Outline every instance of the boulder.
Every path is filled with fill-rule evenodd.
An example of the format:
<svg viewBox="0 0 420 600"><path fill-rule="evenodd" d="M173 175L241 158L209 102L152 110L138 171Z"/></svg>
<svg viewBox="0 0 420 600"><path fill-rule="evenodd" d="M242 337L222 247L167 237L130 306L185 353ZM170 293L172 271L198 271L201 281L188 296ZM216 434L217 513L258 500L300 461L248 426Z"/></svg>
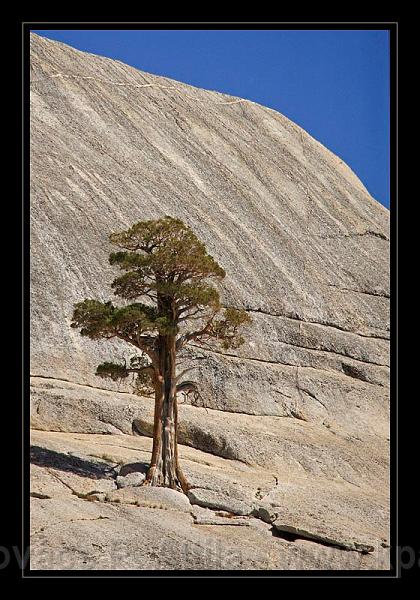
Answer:
<svg viewBox="0 0 420 600"><path fill-rule="evenodd" d="M144 473L138 472L133 472L123 476L117 476L116 481L117 488L136 487L141 486L144 482L146 477Z"/></svg>

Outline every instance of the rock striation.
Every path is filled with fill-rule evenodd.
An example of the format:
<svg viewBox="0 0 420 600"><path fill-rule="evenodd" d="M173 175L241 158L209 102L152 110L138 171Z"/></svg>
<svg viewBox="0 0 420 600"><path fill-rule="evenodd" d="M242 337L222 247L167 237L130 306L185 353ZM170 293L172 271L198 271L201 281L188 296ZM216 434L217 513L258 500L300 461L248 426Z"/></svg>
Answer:
<svg viewBox="0 0 420 600"><path fill-rule="evenodd" d="M354 557L388 542L389 416L389 212L373 199L349 167L284 115L255 103L142 72L116 61L78 51L31 33L31 420L33 429L56 433L59 452L67 456L75 435L89 436L89 453L107 440L150 442L153 408L149 399L133 396L129 383L119 386L94 377L97 363L133 354L124 344L91 342L69 327L73 304L87 297L110 300L114 270L108 265L108 234L141 219L173 215L189 224L228 273L221 290L225 304L247 309L254 319L243 347L228 353L192 348L183 356L183 365L198 367L194 375L202 391L200 399L180 406L180 443L206 456L206 461L228 460L239 466L235 484L203 480L190 494L200 526L191 515L180 510L179 530L200 527L201 535L238 535L250 548L262 531L247 527L228 527L216 511L236 513L238 519L248 519L298 539L292 551L283 538L277 537L279 556L267 564L245 551L248 568L329 568L329 561L308 559L308 544L337 544L336 568L362 568ZM104 518L92 524L92 537L105 547L115 532L110 526L117 511L124 511L127 532L135 519L144 519L152 540L165 525L149 513L161 509L106 502L106 495L124 498L140 494L141 473L127 473L114 485L86 491L99 495L94 505L72 493L62 514L73 514L80 502L91 517L99 505ZM60 516L63 488L39 465L35 470L42 496L50 484L56 495L32 498L36 509ZM232 485L242 487L245 466L278 484L269 492L255 484L251 496L234 493ZM83 560L75 548L68 548L78 568L104 568L98 551ZM171 568L175 557L167 557L121 568ZM44 546L61 544L65 529L42 536ZM191 564L204 569L203 558ZM214 526L219 534L206 532Z"/></svg>

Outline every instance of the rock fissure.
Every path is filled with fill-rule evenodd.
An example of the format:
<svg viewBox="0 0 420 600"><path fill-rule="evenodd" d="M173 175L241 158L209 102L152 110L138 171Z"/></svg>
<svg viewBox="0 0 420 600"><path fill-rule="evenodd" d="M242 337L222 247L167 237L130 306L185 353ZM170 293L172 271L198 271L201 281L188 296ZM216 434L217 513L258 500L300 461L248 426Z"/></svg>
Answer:
<svg viewBox="0 0 420 600"><path fill-rule="evenodd" d="M311 234L315 237L318 237L322 239L351 238L356 237L373 236L388 241L390 241L388 237L384 234L380 232L369 230L362 232L357 232L341 233L334 235Z"/></svg>
<svg viewBox="0 0 420 600"><path fill-rule="evenodd" d="M176 86L166 86L158 84L153 83L137 84L133 84L120 82L116 82L108 80L98 78L90 76L85 76L79 75L58 73L48 74L44 73L42 79L31 79L31 83L35 83L42 82L48 79L60 78L67 79L71 79L90 80L96 82L119 87L128 87L139 88L156 87L162 89L176 89L181 92Z"/></svg>
<svg viewBox="0 0 420 600"><path fill-rule="evenodd" d="M327 407L316 395L309 391L303 388L299 388L301 389L299 390L310 397L315 400L324 407L324 408L328 413L328 409Z"/></svg>
<svg viewBox="0 0 420 600"><path fill-rule="evenodd" d="M288 341L283 341L280 343L290 346L296 347L310 352L321 353L325 353L332 354L339 357L343 357L356 362L368 365L389 368L389 365L377 362L359 359L353 357L346 354L323 348L315 348L302 345L298 344ZM302 335L301 329L302 323L301 321L299 324L299 335ZM298 365L303 367L305 365Z"/></svg>
<svg viewBox="0 0 420 600"><path fill-rule="evenodd" d="M112 394L123 394L132 396L134 395L130 392L116 390L112 390L108 388L102 388L98 386L94 386L90 384L84 384L80 383L67 379L63 378L59 378L51 376L47 376L35 374L30 374L30 378L41 379L56 381L67 383L80 387L84 388L88 388L101 391L102 392L106 392Z"/></svg>
<svg viewBox="0 0 420 600"><path fill-rule="evenodd" d="M390 295L387 293L374 292L362 290L357 290L349 288L342 287L338 285L332 284L325 284L329 287L332 287L341 291L343 291L361 294L375 297L379 297L389 299Z"/></svg>
<svg viewBox="0 0 420 600"><path fill-rule="evenodd" d="M198 349L204 352L208 352L242 361L248 361L260 363L277 365L289 367L295 367L330 373L334 373L339 376L348 377L347 373L344 372L337 369L328 369L319 367L315 367L311 365L297 365L294 363L287 363L274 360L262 359L229 353L218 351L214 349L207 348L194 344L190 344L190 346ZM379 385L370 381L364 380L364 382L373 385ZM386 365L374 365L377 366L386 367ZM365 361L357 361L361 363Z"/></svg>
<svg viewBox="0 0 420 600"><path fill-rule="evenodd" d="M154 88L166 90L174 90L182 94L189 96L196 101L198 101L191 92L190 94L188 89L183 89L177 86L165 85L154 83L139 84L118 82L102 79L90 76L85 76L70 74L64 74L60 73L48 74L44 73L42 79L31 79L30 83L41 83L49 79L60 78L65 79L88 80L99 83L117 87L132 88ZM247 102L254 104L253 102L247 99L243 99L239 98L231 101L221 102L215 100L211 100L212 103L216 105L230 105ZM212 92L211 90L207 90L208 94L215 93L219 94L219 92ZM202 100L198 100L200 102L204 102Z"/></svg>
<svg viewBox="0 0 420 600"><path fill-rule="evenodd" d="M65 523L70 523L82 521L93 521L110 519L112 518L108 516L98 515L100 516L89 518L85 517L81 518L71 519L67 519L56 522L46 527L42 527L38 530L31 532L31 536L37 535L51 529L61 525Z"/></svg>
<svg viewBox="0 0 420 600"><path fill-rule="evenodd" d="M269 316L281 318L299 322L305 324L314 325L327 328L335 329L343 333L357 336L369 339L379 339L389 341L389 337L382 336L378 334L373 335L365 334L342 327L335 323L312 321L295 316L272 312L259 308L252 308L245 306L242 309L248 312L255 313L260 313Z"/></svg>

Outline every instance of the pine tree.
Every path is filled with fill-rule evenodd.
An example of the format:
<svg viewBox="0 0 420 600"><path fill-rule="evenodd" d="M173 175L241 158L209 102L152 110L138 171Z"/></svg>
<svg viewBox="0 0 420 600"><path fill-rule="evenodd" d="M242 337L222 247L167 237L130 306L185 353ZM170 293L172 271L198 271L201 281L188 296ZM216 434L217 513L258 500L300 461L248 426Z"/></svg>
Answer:
<svg viewBox="0 0 420 600"><path fill-rule="evenodd" d="M187 492L188 483L179 465L177 445L177 427L178 423L177 392L194 384L180 381L188 369L177 374L177 355L190 342L200 345L219 344L225 349L238 347L244 342L239 330L252 320L244 310L222 307L218 289L212 284L225 278L225 272L207 252L205 246L181 220L167 216L160 219L139 222L126 231L110 234L110 242L120 250L110 254L109 262L123 272L111 285L115 294L125 301L121 307L109 302L87 299L75 305L71 327L80 329L80 334L95 340L118 338L135 347L137 352L128 364L102 363L97 368L96 375L117 380L134 374L139 394L150 388L154 391L155 406L152 457L145 484L163 486Z"/></svg>

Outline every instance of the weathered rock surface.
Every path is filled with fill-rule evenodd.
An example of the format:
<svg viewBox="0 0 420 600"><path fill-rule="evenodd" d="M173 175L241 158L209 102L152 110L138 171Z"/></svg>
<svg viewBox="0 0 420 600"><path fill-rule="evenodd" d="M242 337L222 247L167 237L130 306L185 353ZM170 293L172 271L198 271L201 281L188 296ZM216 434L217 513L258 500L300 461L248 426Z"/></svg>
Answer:
<svg viewBox="0 0 420 600"><path fill-rule="evenodd" d="M215 512L206 508L195 505L191 512L193 516L195 524L206 525L250 526L250 520L245 518L235 516L226 512L220 511Z"/></svg>
<svg viewBox="0 0 420 600"><path fill-rule="evenodd" d="M373 551L378 544L388 539L387 524L389 520L389 512L387 506L387 497L380 492L366 496L357 486L326 485L316 480L312 480L310 494L307 490L308 480L290 481L279 478L277 484L264 498L254 514L273 525L276 530L293 534L305 538L323 541L350 550L364 551L368 552ZM329 506L334 511L328 515Z"/></svg>
<svg viewBox="0 0 420 600"><path fill-rule="evenodd" d="M294 478L302 476L321 477L329 481L344 481L354 486L374 490L381 490L387 480L389 442L375 431L351 432L337 425L332 426L326 419L324 426L292 418L248 415L182 405L179 410L179 441L184 444L221 457L267 468ZM129 434L135 432L151 437L153 422L153 404L151 400L124 393L120 394L93 389L57 381L54 388L42 388L40 382L34 387L32 425L38 429L68 432L72 431Z"/></svg>
<svg viewBox="0 0 420 600"><path fill-rule="evenodd" d="M31 35L31 176L32 374L98 386L94 371L99 360L114 357L117 346L85 340L68 327L73 303L86 297L111 298L109 285L115 273L108 263L108 233L142 218L150 218L169 213L189 223L228 273L223 290L226 303L248 308L255 320L239 359L199 351L207 357L197 375L203 384L205 404L222 410L281 415L302 402L311 419L323 410L311 394L327 405L328 395L343 398L351 411L356 395L372 396L372 404L385 403L388 368L388 211L373 199L346 165L293 123L279 113L250 102L143 73L118 62L79 52L67 46ZM120 355L128 349L118 345Z"/></svg>
<svg viewBox="0 0 420 600"><path fill-rule="evenodd" d="M253 512L254 506L248 504L241 500L231 496L222 491L218 490L217 491L210 489L197 488L189 491L188 493L188 497L192 503L202 507L206 507L220 511L224 511L241 516L248 516Z"/></svg>
<svg viewBox="0 0 420 600"><path fill-rule="evenodd" d="M255 103L144 73L116 61L87 54L31 33L31 425L36 429L61 433L36 433L39 449L57 453L58 468L33 455L33 503L55 526L35 536L34 568L47 568L41 552L62 548L65 552L52 568L64 568L61 561L74 560L74 568L91 569L112 568L109 552L127 537L127 554L117 560L118 568L273 568L377 568L385 568L379 544L388 539L389 361L389 212L372 198L350 168L285 116ZM126 465L149 461L153 406L151 400L132 395L130 386L99 380L94 374L97 363L133 354L125 344L87 341L69 327L73 304L87 297L111 300L110 282L116 274L108 263L108 234L141 219L169 215L180 217L193 228L228 274L221 290L226 304L246 308L254 319L242 349L225 354L192 347L182 358L184 367L194 365L202 397L193 405L181 405L179 435L186 472L192 484L192 500L213 507L236 503L253 509L252 527L235 527L194 524L193 515L181 512L174 522L164 510L103 502L108 493L126 497L140 492L129 479L142 480L141 469L131 476ZM172 533L160 557L141 549L141 543L156 544L164 531ZM184 567L177 565L177 543L199 551ZM213 557L205 567L206 542L223 546L223 565ZM331 548L331 543L356 550L376 549L370 556ZM327 540L328 557L317 554L321 544L299 538ZM83 549L82 527L89 530L89 549ZM273 536L271 528L280 535L298 535L294 542ZM145 527L142 539L132 532ZM241 560L233 553L240 547Z"/></svg>
<svg viewBox="0 0 420 600"><path fill-rule="evenodd" d="M211 455L189 447L180 446L180 455L195 492L213 493L215 498L223 489L223 497L233 502L253 503L261 515L237 516L223 510L213 510L190 504L186 496L174 491L160 488L137 487L117 489L115 480L119 473L150 460L151 439L122 435L117 436L33 431L31 440L33 469L31 509L31 569L70 569L93 570L99 569L166 570L170 569L211 570L368 569L389 569L389 551L381 545L384 541L378 528L376 531L373 552L364 553L364 524L353 523L354 552L340 548L339 532L334 529L334 512L340 508L331 503L322 510L317 502L317 517L311 521L317 533L304 531L290 535L278 531L277 523L283 500L272 493L281 484L269 471ZM271 518L261 518L267 498L274 504L274 528ZM295 523L291 515L289 520L283 515L283 530ZM77 470L77 477L65 480L69 468ZM111 483L115 488L102 494L93 492L97 489L107 489ZM303 486L301 499L308 505L307 489ZM322 522L330 524L327 533L321 534ZM348 487L343 486L341 499L347 495ZM360 528L360 536L354 533Z"/></svg>
<svg viewBox="0 0 420 600"><path fill-rule="evenodd" d="M186 495L171 489L140 486L142 487L129 487L108 493L105 499L108 502L128 504L133 504L141 507L158 508L162 510L173 510L190 513L191 507L190 503Z"/></svg>

